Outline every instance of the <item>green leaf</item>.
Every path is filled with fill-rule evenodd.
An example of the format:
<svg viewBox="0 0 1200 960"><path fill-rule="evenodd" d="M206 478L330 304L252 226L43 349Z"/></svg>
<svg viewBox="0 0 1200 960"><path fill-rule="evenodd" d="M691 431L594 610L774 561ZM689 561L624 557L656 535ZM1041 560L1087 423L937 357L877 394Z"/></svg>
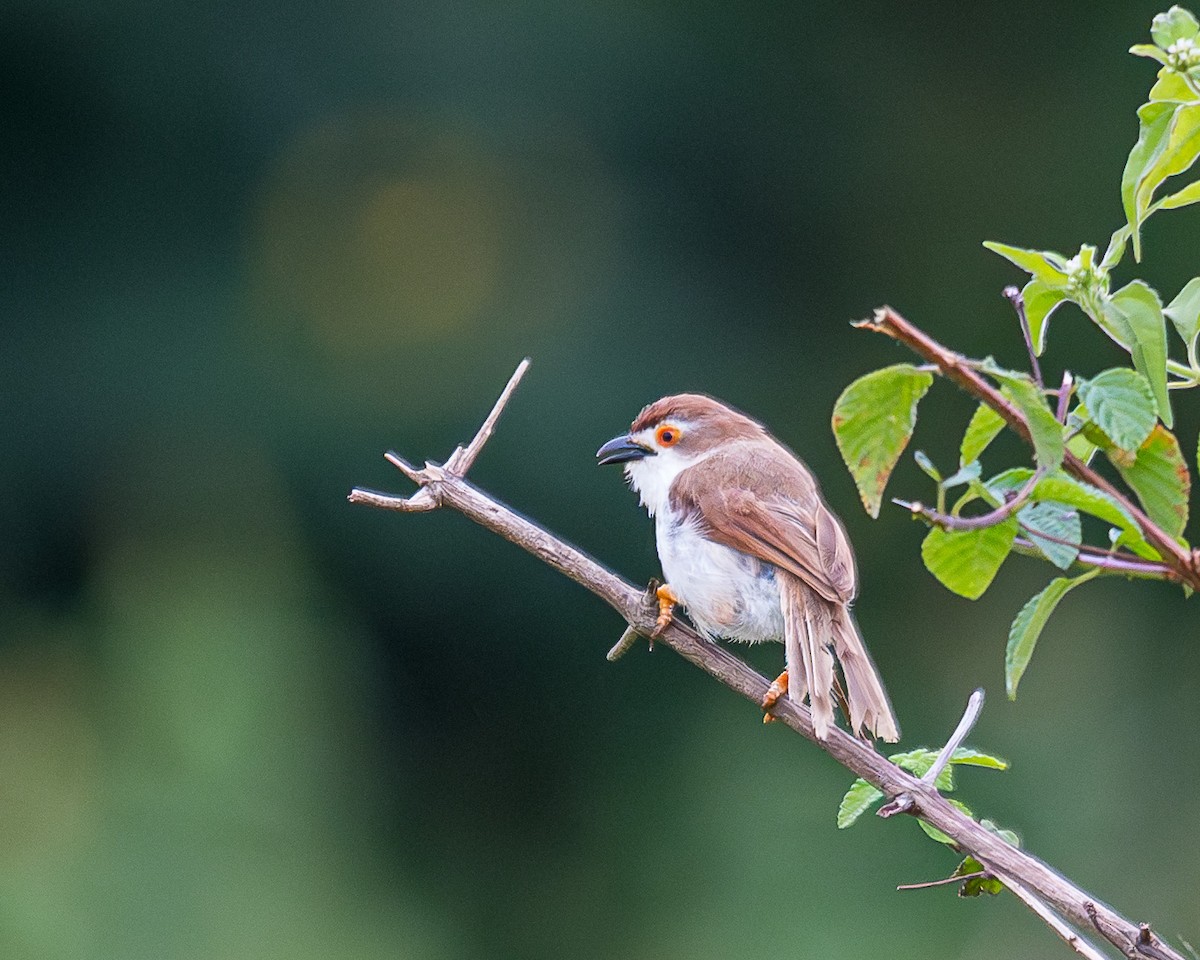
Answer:
<svg viewBox="0 0 1200 960"><path fill-rule="evenodd" d="M1157 413L1155 397L1146 378L1137 371L1126 368L1111 368L1090 379L1081 379L1078 388L1079 396L1090 412L1091 419L1116 446L1127 451L1136 451L1150 434L1157 420Z"/></svg>
<svg viewBox="0 0 1200 960"><path fill-rule="evenodd" d="M1099 446L1082 433L1076 433L1067 440L1067 450L1086 464L1090 462Z"/></svg>
<svg viewBox="0 0 1200 960"><path fill-rule="evenodd" d="M941 484L942 480L942 476L930 459L922 450L916 450L913 455L915 461L921 470L936 483Z"/></svg>
<svg viewBox="0 0 1200 960"><path fill-rule="evenodd" d="M1170 319L1189 350L1200 331L1200 276L1188 282L1179 293L1162 312Z"/></svg>
<svg viewBox="0 0 1200 960"><path fill-rule="evenodd" d="M1136 521L1109 494L1060 472L1040 479L1034 491L1033 497L1035 501L1050 501L1067 505L1096 517L1119 529L1125 541L1135 553L1147 559L1157 560L1162 558L1146 542Z"/></svg>
<svg viewBox="0 0 1200 960"><path fill-rule="evenodd" d="M1003 884L997 879L989 875L980 877L970 875L985 872L981 863L973 857L968 856L959 865L951 876L956 877L970 877L959 888L959 897L976 897L983 893L995 895L1003 891Z"/></svg>
<svg viewBox="0 0 1200 960"><path fill-rule="evenodd" d="M1010 764L1007 760L966 747L957 748L951 758L951 763L957 765L968 765L1004 771L1010 769Z"/></svg>
<svg viewBox="0 0 1200 960"><path fill-rule="evenodd" d="M857 779L845 795L839 807L837 815L837 828L842 829L849 827L876 803L883 799L883 793L862 779Z"/></svg>
<svg viewBox="0 0 1200 960"><path fill-rule="evenodd" d="M1133 55L1157 60L1161 64L1166 65L1168 61L1168 57L1164 50L1152 44L1136 44L1130 48L1128 52Z"/></svg>
<svg viewBox="0 0 1200 960"><path fill-rule="evenodd" d="M1061 289L1067 287L1068 277L1065 268L1065 258L1060 254L1049 251L1036 251L1012 246L992 241L984 241L983 247L1007 259L1039 280L1047 287Z"/></svg>
<svg viewBox="0 0 1200 960"><path fill-rule="evenodd" d="M1153 101L1140 107L1138 114L1142 124L1142 135L1129 156L1122 182L1122 197L1133 234L1135 258L1140 260L1139 226L1146 219L1154 193L1165 180L1190 168L1200 154L1200 104Z"/></svg>
<svg viewBox="0 0 1200 960"><path fill-rule="evenodd" d="M1135 280L1112 295L1105 303L1106 310L1116 311L1131 335L1130 349L1135 368L1148 380L1155 397L1159 417L1168 428L1173 423L1167 386L1167 371L1166 324L1158 294L1141 280Z"/></svg>
<svg viewBox="0 0 1200 960"><path fill-rule="evenodd" d="M1050 562L1060 569L1066 570L1075 562L1082 539L1082 526L1080 516L1075 509L1060 503L1045 501L1028 504L1016 514L1024 533Z"/></svg>
<svg viewBox="0 0 1200 960"><path fill-rule="evenodd" d="M989 819L984 818L979 821L980 825L990 832L994 833L1010 845L1017 848L1021 846L1020 840L1016 833L1010 830L1002 828Z"/></svg>
<svg viewBox="0 0 1200 960"><path fill-rule="evenodd" d="M1119 228L1112 235L1101 264L1103 269L1110 270L1118 264L1124 255L1125 248L1130 238L1132 231L1130 226L1126 225Z"/></svg>
<svg viewBox="0 0 1200 960"><path fill-rule="evenodd" d="M1005 370L988 360L983 363L982 371L1002 383L1002 391L1023 413L1028 423L1037 461L1047 471L1056 470L1062 462L1064 451L1063 428L1049 408L1041 390L1028 375Z"/></svg>
<svg viewBox="0 0 1200 960"><path fill-rule="evenodd" d="M1200 25L1192 13L1175 4L1167 11L1153 17L1151 27L1151 36L1159 47L1165 49L1179 39L1194 39L1200 31Z"/></svg>
<svg viewBox="0 0 1200 960"><path fill-rule="evenodd" d="M1022 291L1026 319L1036 354L1040 356L1044 352L1049 317L1054 310L1068 299L1064 288L1051 286L1035 277L1026 284Z"/></svg>
<svg viewBox="0 0 1200 960"><path fill-rule="evenodd" d="M1177 192L1161 199L1158 203L1162 209L1174 209L1200 202L1200 179Z"/></svg>
<svg viewBox="0 0 1200 960"><path fill-rule="evenodd" d="M933 765L939 752L928 748L917 748L913 750L894 754L888 757L889 761L918 777L923 777ZM952 772L948 766L941 772L936 783L937 788L942 791L950 791L954 789Z"/></svg>
<svg viewBox="0 0 1200 960"><path fill-rule="evenodd" d="M1143 221L1159 209L1175 209L1200 202L1200 179L1179 191L1160 199L1147 208L1143 215ZM1101 265L1103 270L1110 270L1118 264L1123 256L1125 247L1131 237L1132 229L1128 224L1119 228L1112 235Z"/></svg>
<svg viewBox="0 0 1200 960"><path fill-rule="evenodd" d="M1003 430L1005 423L1002 417L989 406L981 403L974 412L963 437L960 449L960 465L964 465L977 461L996 436Z"/></svg>
<svg viewBox="0 0 1200 960"><path fill-rule="evenodd" d="M907 364L899 364L872 372L851 383L837 400L832 417L832 427L839 450L858 487L864 507L872 517L877 517L886 484L915 428L918 404L932 383L932 375Z"/></svg>
<svg viewBox="0 0 1200 960"><path fill-rule="evenodd" d="M1073 588L1097 575L1098 568L1075 578L1057 577L1042 591L1025 604L1011 624L1005 659L1005 676L1008 695L1011 700L1015 700L1019 683L1028 665L1039 637L1048 619L1064 596Z"/></svg>
<svg viewBox="0 0 1200 960"><path fill-rule="evenodd" d="M982 469L978 460L974 460L961 467L958 471L941 481L941 486L945 491L958 486L969 484L980 477Z"/></svg>
<svg viewBox="0 0 1200 960"><path fill-rule="evenodd" d="M922 558L928 570L951 591L970 599L978 599L987 589L1010 550L1018 528L1016 517L1010 517L999 523L985 528L961 531L946 530L936 527L931 529L922 544Z"/></svg>
<svg viewBox="0 0 1200 960"><path fill-rule="evenodd" d="M1139 136L1127 159L1121 182L1122 201L1133 242L1135 260L1141 260L1140 227L1145 215L1146 204L1141 197L1141 188L1154 164L1165 148L1170 136L1172 121L1179 106L1176 102L1152 100L1138 109L1139 126Z"/></svg>
<svg viewBox="0 0 1200 960"><path fill-rule="evenodd" d="M1147 99L1152 102L1159 101L1190 102L1197 99L1195 94L1188 85L1184 76L1171 69L1161 69L1158 74L1156 82L1151 89Z"/></svg>
<svg viewBox="0 0 1200 960"><path fill-rule="evenodd" d="M1171 432L1158 425L1140 448L1132 465L1113 461L1125 482L1134 490L1150 519L1176 538L1180 537L1187 523L1191 482L1188 468L1177 439Z"/></svg>
<svg viewBox="0 0 1200 960"><path fill-rule="evenodd" d="M922 830L931 838L940 843L957 848L956 842L943 832L918 817L918 823ZM948 802L970 818L972 815L970 808L960 801L952 798L946 798Z"/></svg>
<svg viewBox="0 0 1200 960"><path fill-rule="evenodd" d="M1200 151L1200 105L1188 103L1182 105L1176 110L1170 126L1169 137L1161 152L1156 157L1138 190L1147 202L1160 184L1170 177L1186 171L1194 164Z"/></svg>

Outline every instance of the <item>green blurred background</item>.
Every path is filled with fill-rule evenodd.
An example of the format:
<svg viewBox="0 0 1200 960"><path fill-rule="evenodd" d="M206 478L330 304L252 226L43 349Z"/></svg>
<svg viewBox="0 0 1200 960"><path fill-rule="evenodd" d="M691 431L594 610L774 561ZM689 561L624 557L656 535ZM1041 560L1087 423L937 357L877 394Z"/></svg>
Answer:
<svg viewBox="0 0 1200 960"><path fill-rule="evenodd" d="M1116 184L1154 67L1123 52L1144 38L1159 3L773 4L398 2L345 4L9 1L0 20L1 407L5 423L0 494L0 957L24 958L621 958L1066 956L1036 920L1010 898L959 903L951 889L901 894L894 885L945 875L956 861L908 822L833 825L848 773L665 650L604 662L623 624L595 598L456 514L397 516L347 505L351 485L410 489L379 457L386 448L438 460L471 434L521 355L535 364L472 478L638 582L657 573L651 526L615 470L596 470L593 451L654 397L686 388L711 392L764 419L818 471L857 548L863 586L858 615L905 726L905 747L942 742L976 684L992 695L972 742L1015 760L1010 773L966 772L963 795L1078 882L1168 935L1198 936L1199 651L1193 609L1164 584L1097 583L1071 596L1050 625L1015 705L1003 699L1002 652L1010 618L1052 571L1016 557L978 603L948 595L918 564L921 529L896 509L865 517L828 432L832 401L851 378L906 354L846 325L885 300L952 345L1020 365L1024 352L1000 288L1020 277L979 245L985 238L1065 250L1104 241L1122 219ZM1196 271L1197 217L1185 210L1150 225L1144 275L1171 296ZM1122 359L1077 313L1055 320L1047 366L1091 372ZM972 405L943 384L930 396L916 444L947 465ZM1200 403L1180 396L1180 437L1194 450ZM927 481L906 461L892 492L927 497ZM764 672L780 667L777 648L748 651Z"/></svg>

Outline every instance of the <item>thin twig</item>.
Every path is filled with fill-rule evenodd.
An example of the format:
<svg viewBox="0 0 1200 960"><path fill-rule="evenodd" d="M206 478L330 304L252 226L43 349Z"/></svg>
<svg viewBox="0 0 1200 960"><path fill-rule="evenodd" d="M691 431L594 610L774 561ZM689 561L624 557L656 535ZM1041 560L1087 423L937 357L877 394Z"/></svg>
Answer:
<svg viewBox="0 0 1200 960"><path fill-rule="evenodd" d="M492 436L496 423L508 402L530 365L531 359L527 356L518 365L484 422L466 448L458 447L447 461L445 469L459 476L465 476L471 468L486 442Z"/></svg>
<svg viewBox="0 0 1200 960"><path fill-rule="evenodd" d="M940 752L934 763L921 779L923 783L934 785L956 751L976 724L983 708L985 697L984 688L977 688L970 696L963 715L951 736Z"/></svg>
<svg viewBox="0 0 1200 960"><path fill-rule="evenodd" d="M883 334L907 346L922 358L936 364L942 375L997 412L1011 429L1026 442L1032 445L1032 437L1025 416L963 356L949 349L909 322L890 307L883 307L875 311L873 318L855 323L854 327ZM1157 524L1135 503L1119 489L1068 450L1063 458L1063 467L1068 473L1112 497L1141 528L1146 540L1161 556L1164 563L1178 574L1179 580L1196 589L1200 589L1200 552L1193 553Z"/></svg>
<svg viewBox="0 0 1200 960"><path fill-rule="evenodd" d="M964 874L954 875L936 880L916 883L897 885L896 890L901 891L928 889L963 882L973 879L984 878L990 875L985 871L977 871Z"/></svg>
<svg viewBox="0 0 1200 960"><path fill-rule="evenodd" d="M1003 289L1002 294L1011 304L1018 317L1030 361L1030 367L1033 377L1039 388L1044 388L1044 384L1026 313L1025 305L1021 290L1015 286L1008 286Z"/></svg>
<svg viewBox="0 0 1200 960"><path fill-rule="evenodd" d="M1081 565L1093 567L1119 574L1175 582L1180 582L1181 578L1177 571L1161 563L1142 559L1127 553L1093 547L1084 547L1072 541L1050 535L1021 523L1021 529L1037 538L1075 548L1077 552L1074 562ZM1014 541L1014 547L1020 550L1027 550L1044 557L1044 552L1034 541L1018 536Z"/></svg>
<svg viewBox="0 0 1200 960"><path fill-rule="evenodd" d="M993 526L1006 520L1020 509L1030 498L1045 472L1039 467L1021 489L1001 506L985 514L964 518L932 509L918 502L909 502L893 497L893 503L911 511L913 515L922 517L934 525L946 529L959 531L981 529Z"/></svg>
<svg viewBox="0 0 1200 960"><path fill-rule="evenodd" d="M955 729L929 769L919 780L922 785L936 792L936 782L958 748L977 722L984 703L985 696L983 688L977 688L970 697L964 713ZM913 794L905 792L881 806L876 812L879 817L886 819L901 813L911 813L916 807L917 799Z"/></svg>
<svg viewBox="0 0 1200 960"><path fill-rule="evenodd" d="M631 626L627 626L618 641L607 653L606 658L609 662L615 662L623 657L636 643L639 637L638 632Z"/></svg>
<svg viewBox="0 0 1200 960"><path fill-rule="evenodd" d="M775 706L774 715L781 723L813 742L847 769L893 799L907 792L914 800L909 811L951 838L959 849L972 855L995 877L1015 879L1075 924L1092 924L1106 938L1129 956L1139 954L1159 960L1185 960L1171 947L1095 899L1032 855L1012 846L949 803L933 789L882 756L868 745L835 726L823 740L817 736L808 709L784 698ZM519 546L609 603L636 633L648 636L655 628L658 607L645 593L578 550L471 485L462 477L430 463L418 471L396 455L388 459L414 478L438 505L457 510L476 523ZM656 639L758 707L771 683L721 646L704 639L676 619ZM393 510L406 510L413 500L357 488L350 493L350 501Z"/></svg>

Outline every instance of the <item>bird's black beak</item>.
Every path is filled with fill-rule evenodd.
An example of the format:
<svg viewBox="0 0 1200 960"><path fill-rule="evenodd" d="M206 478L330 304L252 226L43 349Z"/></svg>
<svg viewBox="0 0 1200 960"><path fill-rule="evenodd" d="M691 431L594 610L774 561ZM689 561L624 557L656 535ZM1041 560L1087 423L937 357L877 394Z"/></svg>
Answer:
<svg viewBox="0 0 1200 960"><path fill-rule="evenodd" d="M653 450L635 441L628 434L611 439L597 451L598 465L616 464L639 460L654 454Z"/></svg>

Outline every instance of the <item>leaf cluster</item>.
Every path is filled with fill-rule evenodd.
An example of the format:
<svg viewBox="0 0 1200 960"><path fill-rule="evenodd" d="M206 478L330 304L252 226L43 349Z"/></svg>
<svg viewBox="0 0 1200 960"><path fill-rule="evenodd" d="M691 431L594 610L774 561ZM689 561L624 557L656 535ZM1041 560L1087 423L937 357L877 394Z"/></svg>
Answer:
<svg viewBox="0 0 1200 960"><path fill-rule="evenodd" d="M1172 539L1184 547L1191 491L1189 462L1173 429L1172 393L1199 387L1200 277L1190 280L1168 303L1148 282L1136 278L1114 290L1110 276L1131 247L1135 264L1142 259L1141 229L1155 213L1200 203L1200 178L1164 193L1165 184L1189 172L1200 157L1200 21L1177 5L1153 19L1150 42L1130 50L1161 65L1146 102L1138 111L1139 133L1122 173L1120 190L1126 221L1114 232L1102 257L1096 246L1083 244L1074 256L994 242L983 244L1028 274L1019 297L1014 297L1017 319L1030 349L1030 372L1002 368L991 359L955 358L994 385L1005 404L981 402L962 433L959 461L946 475L920 450L913 456L934 484L932 506L898 501L929 527L920 552L926 568L948 589L971 600L982 596L1012 552L1047 561L1059 574L1018 612L1010 628L1005 658L1006 686L1013 698L1048 618L1070 590L1099 577L1115 575L1171 579L1171 571L1148 538L1161 547ZM868 374L849 384L836 403L832 422L835 438L870 516L878 517L886 485L916 429L918 407L934 381L929 370L901 363ZM1129 355L1129 363L1085 377L1065 370L1061 388L1046 389L1037 359L1045 350L1051 316L1066 303L1076 307ZM1016 420L1033 448L1033 465L1017 464L989 473L981 462L994 439ZM1080 479L1079 468L1103 457L1125 489ZM1172 358L1169 340L1175 340L1179 356Z"/></svg>
<svg viewBox="0 0 1200 960"><path fill-rule="evenodd" d="M935 785L940 793L953 792L956 788L954 766L972 766L1004 771L1010 767L1008 761L970 748L960 747L953 752L949 762L938 776ZM837 825L840 830L851 826L865 813L881 801L885 795L864 780L857 779L844 796L837 814ZM999 880L987 875L982 866L975 858L967 856L956 868L951 877L966 877L960 889L960 896L976 896L984 892L996 894L1003 888ZM939 751L919 748L914 750L892 755L888 760L918 777L922 777L931 770ZM918 818L919 827L932 839L957 850L955 842L943 832ZM989 820L981 819L980 824L1000 836L1014 846L1020 846L1019 839L1012 831L1001 829ZM949 802L966 815L973 817L971 809L958 798L947 798Z"/></svg>

